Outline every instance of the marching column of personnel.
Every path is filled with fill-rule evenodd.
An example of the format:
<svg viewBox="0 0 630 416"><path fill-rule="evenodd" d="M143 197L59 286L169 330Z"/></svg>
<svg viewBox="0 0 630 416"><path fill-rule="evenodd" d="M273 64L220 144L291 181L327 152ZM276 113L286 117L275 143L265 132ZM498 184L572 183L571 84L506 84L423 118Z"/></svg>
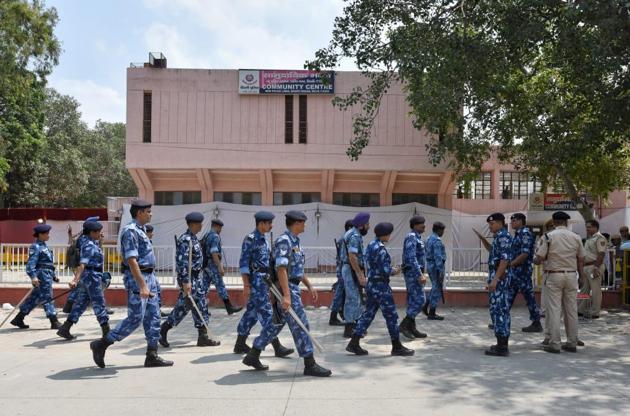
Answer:
<svg viewBox="0 0 630 416"><path fill-rule="evenodd" d="M223 281L224 272L220 234L225 224L219 219L212 219L210 231L200 240L197 236L203 228L204 214L194 211L185 216L186 231L176 239L176 268L179 293L176 305L161 324L161 290L155 274L156 260L152 243L154 228L150 224L152 203L134 199L130 209L132 220L121 231L120 247L124 285L128 298L127 316L111 330L103 290L111 276L103 270L102 225L93 216L84 222L82 236L71 246L78 250L73 279L69 285L73 292L64 310L69 313L63 325L59 323L53 303L52 284L57 281L52 250L46 244L52 226L40 223L33 229L35 240L30 248L26 271L33 287L18 309L18 314L10 323L17 328L26 329L25 317L40 304L58 335L68 340L75 339L70 330L91 303L103 336L89 344L96 366L103 368L108 347L123 340L142 325L147 343L145 367L166 367L174 364L158 355L158 346L169 348L168 334L190 312L198 333L197 347L213 347L221 344L210 333L209 292L213 284L229 316L243 309L232 305ZM434 222L428 240L421 239L426 227L424 217L416 215L409 220L410 230L404 240L401 267L393 265L387 246L394 231L393 223L381 222L374 227L375 238L365 247L363 240L370 228L370 213L361 212L346 222L341 238L335 241L337 252L336 275L329 325L344 326L343 336L350 339L345 350L356 355L369 354L360 344L380 308L392 343L391 356L413 356L415 351L401 344L400 334L410 340L427 338L427 334L419 331L416 320L421 311L429 320L440 321L444 319L436 310L444 295L446 251L442 240L446 227L442 222ZM579 312L598 316L601 303L601 280L604 245L597 221L587 222L588 239L584 248L578 235L568 230L568 213L553 213L555 229L543 235L537 248L524 214L515 213L510 218L514 236L509 233L504 215L496 212L487 217L488 228L494 236L492 243L475 230L489 253L487 286L489 297L490 326L497 341L485 351L485 355L503 357L509 356L508 342L511 330L511 309L518 293L522 293L527 303L531 325L521 330L530 333L543 332L540 309L536 301L532 280L533 264L541 264L544 271L544 308L546 312L544 350L551 353L576 352L579 341L577 331L578 308L576 299L579 277L583 293L593 293L592 311L581 305ZM285 214L286 231L270 243L265 235L273 228L274 214L261 210L254 215L255 229L244 237L239 264L246 306L236 328L237 335L233 353L244 355L242 363L260 372L269 369L260 360L261 353L271 343L276 357L286 357L296 352L280 343L278 336L284 327L288 327L307 376L328 377L333 372L315 362L315 350L323 350L313 334L302 301L301 285L305 286L313 301L318 301L318 293L305 273L305 255L299 237L305 230L307 217L304 212L293 210ZM399 322L390 278L402 272L406 287L407 305L404 318ZM564 314L567 341L561 344L560 313ZM250 346L246 341L257 322L261 331ZM426 274L431 282L431 291L425 296Z"/></svg>

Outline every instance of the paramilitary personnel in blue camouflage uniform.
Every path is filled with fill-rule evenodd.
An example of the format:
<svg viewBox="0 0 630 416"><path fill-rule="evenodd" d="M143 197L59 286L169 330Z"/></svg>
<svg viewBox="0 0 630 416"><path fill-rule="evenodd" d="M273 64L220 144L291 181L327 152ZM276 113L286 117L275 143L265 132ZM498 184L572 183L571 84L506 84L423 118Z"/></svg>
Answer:
<svg viewBox="0 0 630 416"><path fill-rule="evenodd" d="M504 215L500 213L495 213L486 218L491 232L495 234L490 250L488 264L489 271L488 282L490 313L493 325L497 343L484 352L486 355L497 356L509 356L508 341L510 334L510 325L511 321L509 300L511 273L510 274L509 264L511 260L511 251L512 239L506 228Z"/></svg>
<svg viewBox="0 0 630 416"><path fill-rule="evenodd" d="M91 302L96 317L102 329L103 336L106 336L110 329L109 324L109 319L106 308L102 285L103 263L104 259L103 252L99 244L100 233L103 227L102 224L96 221L92 221L84 223L84 229L87 233L88 241L82 245L79 265L74 273L74 280L68 285L72 288L76 288L78 283L82 288L79 296L73 306L67 319L57 333L61 337L65 338L69 340L75 337L69 332L72 325L76 324Z"/></svg>
<svg viewBox="0 0 630 416"><path fill-rule="evenodd" d="M208 323L209 317L207 299L209 287L200 275L202 269L203 257L201 245L196 235L201 231L204 218L203 214L196 212L190 212L185 218L188 229L178 238L176 250L177 254L176 260L177 280L180 291L176 305L160 328L160 344L165 347L169 347L167 336L169 330L179 324L192 308L192 313L194 324L198 331L197 346L220 346L220 341L211 340L208 336L207 329L203 322ZM202 316L199 316L191 302L195 302Z"/></svg>
<svg viewBox="0 0 630 416"><path fill-rule="evenodd" d="M427 334L418 331L416 325L416 317L420 312L425 301L424 286L426 279L423 274L425 267L425 248L422 240L421 235L425 230L425 217L418 215L410 218L410 226L411 230L405 238L403 246L403 270L407 293L407 305L406 315L400 325L400 330L403 335L409 339L420 338L426 338Z"/></svg>
<svg viewBox="0 0 630 416"><path fill-rule="evenodd" d="M515 213L510 217L511 225L515 232L512 242L511 253L511 278L509 302L511 308L519 291L526 300L530 315L531 325L522 329L523 332L542 332L543 330L540 320L540 311L536 302L532 280L535 239L531 231L526 225L526 216L521 213Z"/></svg>
<svg viewBox="0 0 630 416"><path fill-rule="evenodd" d="M353 227L345 233L342 243L343 247L341 248L342 272L345 292L344 317L346 322L343 337L350 338L357 320L362 312L360 293L360 286L364 287L367 283L364 268L364 255L363 238L367 233L369 229L369 223L370 213L360 212L353 218Z"/></svg>
<svg viewBox="0 0 630 416"><path fill-rule="evenodd" d="M209 292L211 284L215 286L218 295L224 303L226 311L230 315L239 312L243 307L234 307L231 303L223 279L225 273L222 261L222 250L220 234L224 225L222 221L214 218L211 222L211 230L202 238L203 260L204 267L203 272L203 283L207 289L206 292Z"/></svg>
<svg viewBox="0 0 630 416"><path fill-rule="evenodd" d="M414 351L403 346L399 339L398 317L390 284L390 276L400 273L398 268L391 268L391 258L384 243L388 242L394 226L390 223L380 223L374 228L376 239L369 243L365 253L368 277L366 290L367 294L366 308L360 317L352 335L352 339L345 349L357 355L366 355L369 353L360 346L360 338L366 334L367 329L373 320L379 308L385 318L392 345L391 355L408 356L414 355Z"/></svg>
<svg viewBox="0 0 630 416"><path fill-rule="evenodd" d="M53 290L52 286L53 282L58 282L55 272L53 253L45 242L49 240L49 233L51 226L47 224L39 224L33 229L36 240L29 248L29 257L26 266L26 272L30 279L33 289L30 295L20 306L20 311L10 323L23 330L30 327L24 323L24 319L38 304L43 304L46 315L50 321L51 325L51 329L58 329L62 326L58 321L55 308L52 302Z"/></svg>
<svg viewBox="0 0 630 416"><path fill-rule="evenodd" d="M304 375L320 377L326 377L332 375L331 371L320 366L316 363L313 354L313 345L308 335L298 324L291 314L285 312L291 307L304 326L309 329L309 323L301 299L300 282L303 282L311 294L314 301L317 301L317 292L304 273L305 256L300 246L299 234L304 233L306 216L302 211L290 211L285 214L287 231L275 240L274 254L276 271L278 280L276 284L281 290L283 294L282 306L285 320L288 324L300 357L304 358ZM260 353L281 330L284 324L265 327L254 342L253 347L243 360L243 363L258 370L267 370L268 366L262 364L259 359Z"/></svg>
<svg viewBox="0 0 630 416"><path fill-rule="evenodd" d="M330 308L331 310L331 314L329 320L329 325L334 326L344 326L344 323L338 319L337 314L341 315L342 319L346 319L343 313L343 306L345 299L345 292L342 273L342 269L343 263L341 257L341 251L344 250L343 241L345 233L352 227L352 220L347 220L344 226L344 232L338 240L337 243L336 270L337 282L333 285L334 293Z"/></svg>
<svg viewBox="0 0 630 416"><path fill-rule="evenodd" d="M265 233L270 232L272 228L272 222L275 216L271 213L266 211L259 211L254 216L256 224L256 229L245 237L243 241L239 265L244 287L243 294L248 300L245 311L237 327L237 340L233 351L237 354L247 354L251 349L245 342L251 330L258 320L262 324L261 332L273 325L273 314L265 278L269 272L270 260L270 248L265 238ZM284 357L293 353L293 349L283 347L277 337L271 341L276 357Z"/></svg>
<svg viewBox="0 0 630 416"><path fill-rule="evenodd" d="M426 245L426 258L427 270L432 284L428 299L425 305L425 309L428 309L428 319L433 320L440 320L445 319L441 316L436 314L436 310L438 303L442 296L443 284L445 273L446 252L445 247L441 239L445 229L445 225L440 222L435 222L432 227L433 234L428 239Z"/></svg>
<svg viewBox="0 0 630 416"><path fill-rule="evenodd" d="M157 290L157 280L154 273L155 259L152 245L145 232L144 226L151 221L151 203L140 200L134 200L131 205L130 212L132 221L123 228L121 235L121 243L120 252L123 259L124 283L127 293L128 302L127 315L107 336L95 341L90 344L94 361L101 368L105 367L104 359L107 348L116 341L121 341L143 324L147 345L147 350L144 367L153 367L172 366L174 362L161 359L157 354L160 324L160 317Z"/></svg>

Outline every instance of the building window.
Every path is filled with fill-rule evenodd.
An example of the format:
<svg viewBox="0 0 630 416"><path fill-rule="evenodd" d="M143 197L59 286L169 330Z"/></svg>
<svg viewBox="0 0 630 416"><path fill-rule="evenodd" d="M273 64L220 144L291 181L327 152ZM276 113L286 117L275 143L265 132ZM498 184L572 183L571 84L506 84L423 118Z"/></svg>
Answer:
<svg viewBox="0 0 630 416"><path fill-rule="evenodd" d="M459 183L454 192L454 196L458 199L491 199L491 172L481 172L472 180L468 182L464 181Z"/></svg>
<svg viewBox="0 0 630 416"><path fill-rule="evenodd" d="M380 195L377 193L333 193L333 203L336 205L350 206L357 207L376 207L380 206Z"/></svg>
<svg viewBox="0 0 630 416"><path fill-rule="evenodd" d="M285 95L285 143L289 144L293 143L293 96L289 95Z"/></svg>
<svg viewBox="0 0 630 416"><path fill-rule="evenodd" d="M299 95L299 124L298 137L299 143L303 144L307 144L307 95Z"/></svg>
<svg viewBox="0 0 630 416"><path fill-rule="evenodd" d="M247 205L261 205L262 198L260 192L214 192L214 201Z"/></svg>
<svg viewBox="0 0 630 416"><path fill-rule="evenodd" d="M173 205L194 204L201 203L201 191L156 191L154 194L155 205Z"/></svg>
<svg viewBox="0 0 630 416"><path fill-rule="evenodd" d="M534 176L524 172L501 172L500 181L501 199L527 199L529 194L536 192L541 192L542 188L542 183Z"/></svg>
<svg viewBox="0 0 630 416"><path fill-rule="evenodd" d="M152 101L152 94L149 90L148 92L144 92L143 107L143 128L142 132L143 136L143 143L151 143L151 123Z"/></svg>
<svg viewBox="0 0 630 416"><path fill-rule="evenodd" d="M409 194L393 193L392 196L392 205L398 205L415 202L430 206L437 207L438 198L436 194Z"/></svg>
<svg viewBox="0 0 630 416"><path fill-rule="evenodd" d="M310 192L274 192L273 197L273 205L287 205L307 203L316 202L320 202L321 198L320 193Z"/></svg>

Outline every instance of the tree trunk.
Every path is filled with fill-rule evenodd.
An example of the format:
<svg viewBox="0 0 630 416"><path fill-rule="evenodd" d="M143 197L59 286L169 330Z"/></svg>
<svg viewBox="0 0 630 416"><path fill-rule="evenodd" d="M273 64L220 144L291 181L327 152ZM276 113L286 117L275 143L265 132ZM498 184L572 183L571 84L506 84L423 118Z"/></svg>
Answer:
<svg viewBox="0 0 630 416"><path fill-rule="evenodd" d="M567 193L573 202L577 205L578 209L584 220L584 221L595 220L595 212L593 208L588 203L585 197L581 197L578 193L576 188L574 184L562 170L557 169L558 174L560 175L564 182Z"/></svg>

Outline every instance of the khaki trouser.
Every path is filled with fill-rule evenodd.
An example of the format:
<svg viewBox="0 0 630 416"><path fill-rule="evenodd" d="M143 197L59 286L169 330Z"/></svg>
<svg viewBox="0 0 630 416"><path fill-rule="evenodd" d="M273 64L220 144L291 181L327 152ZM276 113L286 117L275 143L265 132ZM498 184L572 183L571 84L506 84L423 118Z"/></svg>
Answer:
<svg viewBox="0 0 630 416"><path fill-rule="evenodd" d="M578 333L577 300L578 284L575 271L570 273L548 273L545 280L547 308L545 322L546 330L549 334L551 347L559 350L561 346L561 314L564 314L564 321L567 338L567 344L574 347L577 345Z"/></svg>
<svg viewBox="0 0 630 416"><path fill-rule="evenodd" d="M580 278L580 284L581 286L580 293L591 295L591 311L586 311L587 302L581 299L578 311L581 313L599 316L601 308L602 298L601 283L605 271L605 267L602 263L599 268L600 274L598 278L591 278L592 273L596 269L595 265L587 266L584 267L584 278Z"/></svg>

